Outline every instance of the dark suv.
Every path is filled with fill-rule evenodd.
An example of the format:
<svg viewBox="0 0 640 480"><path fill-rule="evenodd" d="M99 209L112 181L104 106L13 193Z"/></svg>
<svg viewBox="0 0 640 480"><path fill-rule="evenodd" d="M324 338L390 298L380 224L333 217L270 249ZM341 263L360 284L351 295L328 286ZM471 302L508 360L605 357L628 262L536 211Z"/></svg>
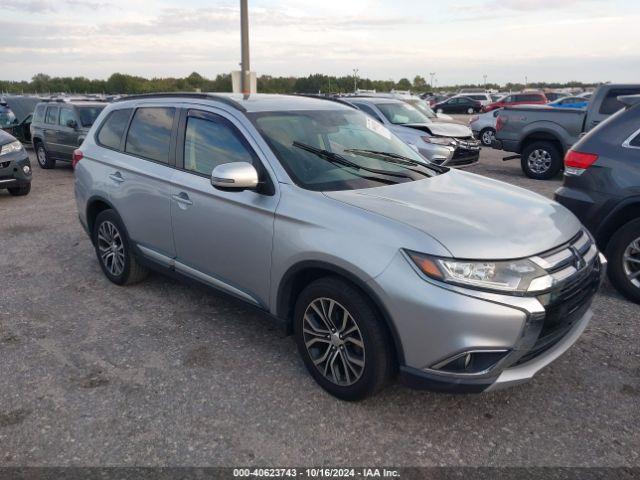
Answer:
<svg viewBox="0 0 640 480"><path fill-rule="evenodd" d="M51 100L39 103L35 109L31 126L31 136L38 163L41 168L47 169L54 168L57 160L71 162L73 153L81 144L93 123L105 106L104 102L84 101Z"/></svg>
<svg viewBox="0 0 640 480"><path fill-rule="evenodd" d="M627 107L604 121L575 144L567 153L565 160L564 186L557 190L556 199L574 213L594 235L599 248L605 252L609 262L609 278L618 290L633 301L640 302L640 95L618 97Z"/></svg>

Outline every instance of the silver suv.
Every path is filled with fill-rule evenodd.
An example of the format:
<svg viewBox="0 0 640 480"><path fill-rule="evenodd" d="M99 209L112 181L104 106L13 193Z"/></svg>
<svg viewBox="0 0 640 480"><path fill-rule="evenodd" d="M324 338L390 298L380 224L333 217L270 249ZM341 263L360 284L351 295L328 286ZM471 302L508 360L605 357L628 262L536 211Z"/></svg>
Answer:
<svg viewBox="0 0 640 480"><path fill-rule="evenodd" d="M376 120L340 102L302 97L271 95L159 94L126 98L105 108L74 157L76 197L80 220L92 240L104 275L119 286L142 280L149 267L195 279L241 299L286 322L295 337L302 358L313 378L332 395L349 400L364 398L384 386L399 371L406 384L442 391L480 392L523 382L565 352L578 338L591 318L589 306L603 275L605 261L578 220L561 205L525 190L469 173L430 164Z"/></svg>

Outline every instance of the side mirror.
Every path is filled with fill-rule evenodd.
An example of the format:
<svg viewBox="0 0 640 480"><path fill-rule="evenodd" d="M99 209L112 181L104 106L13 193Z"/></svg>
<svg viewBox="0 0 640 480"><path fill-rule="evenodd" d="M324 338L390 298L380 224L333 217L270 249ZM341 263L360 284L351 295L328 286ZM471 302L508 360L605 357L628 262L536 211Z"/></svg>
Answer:
<svg viewBox="0 0 640 480"><path fill-rule="evenodd" d="M211 183L213 187L223 190L239 190L254 189L259 185L258 173L254 166L247 162L233 162L219 165L214 168L211 177Z"/></svg>
<svg viewBox="0 0 640 480"><path fill-rule="evenodd" d="M66 126L72 128L74 128L74 130L77 126L77 122L75 120L71 119L69 119L68 121L67 119Z"/></svg>

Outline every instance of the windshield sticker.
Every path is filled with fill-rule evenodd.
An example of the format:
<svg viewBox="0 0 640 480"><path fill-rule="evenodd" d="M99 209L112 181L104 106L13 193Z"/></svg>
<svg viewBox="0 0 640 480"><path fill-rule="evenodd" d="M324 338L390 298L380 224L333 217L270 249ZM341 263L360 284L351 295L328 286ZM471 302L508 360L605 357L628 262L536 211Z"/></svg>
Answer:
<svg viewBox="0 0 640 480"><path fill-rule="evenodd" d="M389 130L374 120L370 118L366 118L366 127L370 130L377 134L386 138L387 139L391 139L391 134Z"/></svg>

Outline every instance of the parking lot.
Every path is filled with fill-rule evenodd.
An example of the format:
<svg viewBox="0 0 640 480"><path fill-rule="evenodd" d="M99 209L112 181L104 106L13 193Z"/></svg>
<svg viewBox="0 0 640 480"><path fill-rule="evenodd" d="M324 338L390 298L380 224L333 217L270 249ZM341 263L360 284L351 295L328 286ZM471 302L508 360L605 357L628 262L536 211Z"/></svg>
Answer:
<svg viewBox="0 0 640 480"><path fill-rule="evenodd" d="M27 197L12 197L0 191L0 395L0 465L252 465L537 466L640 466L640 309L606 284L594 300L594 319L576 345L528 384L488 394L457 396L414 391L397 384L361 403L343 403L321 390L307 373L290 337L263 315L213 291L156 275L132 287L117 287L103 276L88 238L78 222L73 192L73 171L62 163L54 170L40 170L31 153L34 175L32 191ZM524 178L518 160L502 162L503 153L484 148L480 163L467 170L518 185L551 198L562 179L542 182Z"/></svg>

